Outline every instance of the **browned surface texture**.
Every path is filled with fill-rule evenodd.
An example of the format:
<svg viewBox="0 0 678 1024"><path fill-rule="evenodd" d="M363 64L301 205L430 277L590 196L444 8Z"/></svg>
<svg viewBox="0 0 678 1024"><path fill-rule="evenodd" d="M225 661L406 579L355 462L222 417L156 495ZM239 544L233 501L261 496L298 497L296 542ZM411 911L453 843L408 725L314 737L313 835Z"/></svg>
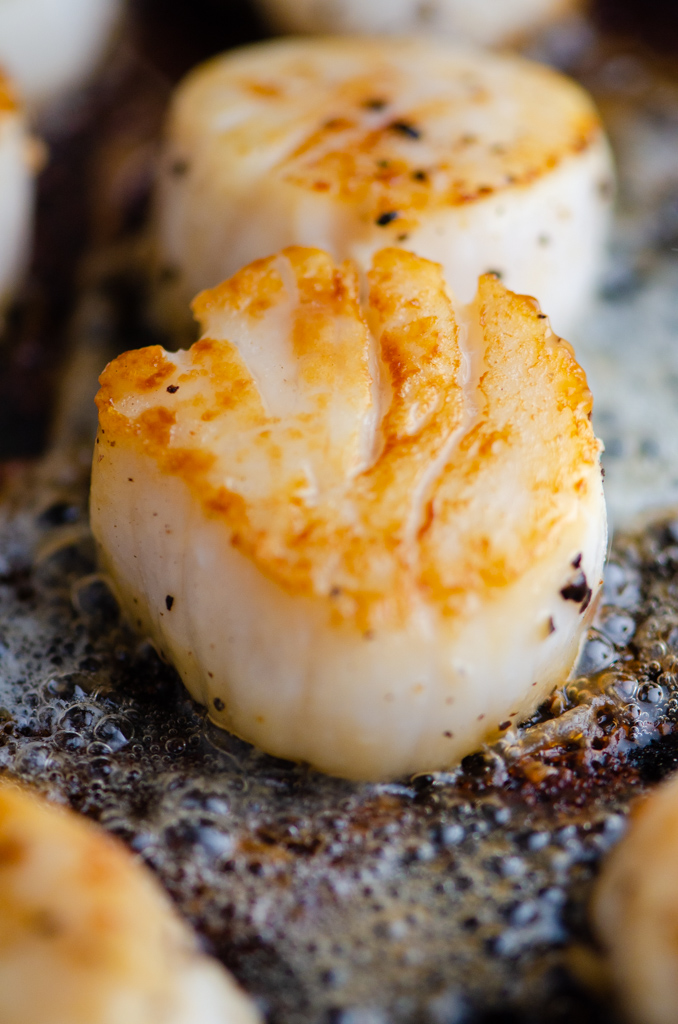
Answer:
<svg viewBox="0 0 678 1024"><path fill-rule="evenodd" d="M17 100L15 92L10 81L5 75L0 72L0 112L9 112L17 109Z"/></svg>
<svg viewBox="0 0 678 1024"><path fill-rule="evenodd" d="M163 473L181 476L206 514L218 515L237 546L267 575L292 593L317 594L319 585L344 595L336 613L358 620L363 629L403 623L422 598L449 616L462 615L477 594L485 598L520 579L534 563L557 547L568 517L599 483L596 468L599 450L590 422L591 395L570 346L553 335L535 300L509 293L491 274L481 279L477 303L470 315L472 359L480 364L479 379L462 387L457 322L439 266L397 249L385 249L374 258L368 301L360 308L356 272L315 250L296 248L255 263L194 302L208 338L195 344L187 357L165 358L158 347L123 354L104 370L97 400L101 425L96 456L101 488L114 447L126 444L153 460ZM299 395L291 414L271 414L237 348L239 331L255 330L269 313L268 332L282 331L285 338L268 337L271 349L290 344ZM372 453L359 450L365 421L375 401L369 364L370 336L366 317L378 344L391 403ZM288 297L281 260L296 281L291 324L287 320ZM312 503L302 497L310 485L302 470L307 459L319 489ZM267 466L264 480L247 479L249 461ZM449 455L444 454L456 430L461 432ZM437 474L429 476L441 455L446 457ZM243 476L241 487L222 483ZM281 373L279 392L289 388ZM368 468L358 472L366 453Z"/></svg>
<svg viewBox="0 0 678 1024"><path fill-rule="evenodd" d="M595 109L582 89L547 68L506 62L479 68L452 48L419 50L416 40L391 41L387 55L378 40L334 38L300 45L284 41L263 51L255 48L204 65L187 78L170 111L170 133L180 148L184 140L201 139L209 168L228 144L239 154L253 154L257 168L264 168L272 185L290 183L305 191L328 194L369 224L397 214L401 231L411 230L430 214L530 185L600 139L601 125ZM230 107L243 112L237 121L217 133L210 128L216 111ZM509 119L504 106L508 94L513 108ZM430 80L431 89L420 88Z"/></svg>
<svg viewBox="0 0 678 1024"><path fill-rule="evenodd" d="M0 548L0 765L70 804L121 837L155 869L185 915L261 1000L275 1023L312 1024L462 1024L606 1024L619 1018L581 985L572 970L577 951L592 950L585 909L601 856L619 837L627 807L635 794L678 765L675 725L678 715L678 530L670 524L649 530L638 543L620 542L615 550L600 620L584 656L600 675L564 686L526 729L468 761L459 776L430 776L387 787L357 786L321 778L302 768L266 758L209 726L166 668L118 627L117 610L93 570L88 540L71 532L84 517L84 490L29 489L14 465L5 465ZM73 264L67 239L79 250L85 230L82 183L87 149L78 142L69 154L57 147L44 181L40 233L48 211L62 244L40 243L40 281L51 274L59 315L45 315L39 298L27 306L18 344L3 354L0 395L3 453L34 452L42 446L55 376L52 340L72 301ZM197 4L203 23L178 0L149 0L134 7L143 14L145 52L168 79L231 41L219 0ZM106 344L118 351L150 342L130 280L111 274L94 294L104 297ZM641 286L640 271L610 285L610 303ZM644 5L641 16L652 25L652 5ZM107 238L130 220L116 218Z"/></svg>

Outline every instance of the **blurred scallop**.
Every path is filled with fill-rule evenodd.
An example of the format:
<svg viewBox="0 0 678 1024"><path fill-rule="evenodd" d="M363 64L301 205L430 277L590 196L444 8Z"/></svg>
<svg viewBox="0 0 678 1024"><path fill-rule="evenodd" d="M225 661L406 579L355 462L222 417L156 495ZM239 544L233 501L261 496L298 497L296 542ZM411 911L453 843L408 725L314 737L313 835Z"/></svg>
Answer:
<svg viewBox="0 0 678 1024"><path fill-rule="evenodd" d="M5 1024L250 1024L260 1020L252 1004L219 963L199 952L196 941L174 911L155 879L116 841L85 820L4 781L0 785L0 1019Z"/></svg>
<svg viewBox="0 0 678 1024"><path fill-rule="evenodd" d="M29 136L23 111L9 80L0 73L0 321L25 269L31 244L34 198L34 174L39 154L36 142Z"/></svg>
<svg viewBox="0 0 678 1024"><path fill-rule="evenodd" d="M157 194L155 226L158 304L166 324L185 325L189 299L254 260L292 244L319 247L338 259L351 258L366 272L375 251L392 244L443 264L448 282L463 303L472 300L479 275L490 270L500 273L508 288L535 295L548 311L556 331L567 333L584 306L594 283L609 220L613 182L609 149L597 114L588 96L574 83L547 68L515 58L468 53L432 41L276 40L219 56L191 73L176 92L169 116Z"/></svg>
<svg viewBox="0 0 678 1024"><path fill-rule="evenodd" d="M428 34L490 47L516 43L566 14L583 7L582 0L423 0L342 0L257 0L258 5L274 29L284 32L319 34L393 35Z"/></svg>
<svg viewBox="0 0 678 1024"><path fill-rule="evenodd" d="M33 110L52 106L85 81L101 59L123 6L123 0L0 0L0 63L17 83L28 106Z"/></svg>
<svg viewBox="0 0 678 1024"><path fill-rule="evenodd" d="M591 395L569 345L554 335L534 299L510 293L492 274L480 279L476 300L466 308L450 297L440 266L394 247L375 255L361 296L359 271L350 261L338 266L321 250L291 248L253 264L193 303L204 337L188 350L171 354L158 346L126 353L106 367L97 400L100 424L93 465L91 517L101 557L129 619L177 669L192 695L206 706L213 721L277 756L303 761L329 773L356 779L390 778L451 765L497 732L498 724L527 716L570 670L593 609L607 544L598 443L590 427Z"/></svg>
<svg viewBox="0 0 678 1024"><path fill-rule="evenodd" d="M632 811L628 833L612 852L599 880L592 907L593 923L606 951L619 1006L626 1018L638 1024L677 1024L678 1013L678 777L674 777L638 803Z"/></svg>

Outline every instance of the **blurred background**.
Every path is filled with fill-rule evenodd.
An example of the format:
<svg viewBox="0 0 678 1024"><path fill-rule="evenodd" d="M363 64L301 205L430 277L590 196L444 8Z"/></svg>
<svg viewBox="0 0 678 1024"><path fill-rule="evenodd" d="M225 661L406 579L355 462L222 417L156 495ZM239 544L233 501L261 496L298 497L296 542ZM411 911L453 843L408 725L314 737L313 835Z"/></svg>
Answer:
<svg viewBox="0 0 678 1024"><path fill-rule="evenodd" d="M251 1L234 0L129 0L123 22L100 73L51 124L48 116L38 127L48 144L49 158L39 180L36 239L30 277L11 313L0 352L0 461L40 455L47 441L56 385L66 350L78 284L88 274L82 253L113 245L141 228L146 215L157 141L171 88L194 64L225 49L263 38L269 33ZM590 87L599 103L634 100L648 91L648 68L653 68L665 83L678 80L678 3L668 0L595 0L588 13L567 19L532 43L527 53L560 66ZM138 330L141 298L128 283L112 274L109 287L118 289L116 315L129 316L130 331ZM678 230L678 202L668 212L668 248ZM656 116L671 121L671 102ZM130 337L130 346L150 339ZM678 125L678 105L672 120Z"/></svg>

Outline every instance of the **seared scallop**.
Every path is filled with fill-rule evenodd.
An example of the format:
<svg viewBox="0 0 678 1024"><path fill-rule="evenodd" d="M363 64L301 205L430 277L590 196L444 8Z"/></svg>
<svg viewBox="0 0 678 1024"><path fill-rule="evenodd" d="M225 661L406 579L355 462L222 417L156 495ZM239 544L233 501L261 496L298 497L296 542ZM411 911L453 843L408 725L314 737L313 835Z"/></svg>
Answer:
<svg viewBox="0 0 678 1024"><path fill-rule="evenodd" d="M33 180L35 157L35 146L28 134L23 112L9 80L0 73L0 321L15 288L19 282L27 261L31 239L34 191Z"/></svg>
<svg viewBox="0 0 678 1024"><path fill-rule="evenodd" d="M602 873L593 902L593 922L608 954L610 971L624 1015L638 1024L677 1024L678 1013L678 776L656 789L633 810L628 833L613 852Z"/></svg>
<svg viewBox="0 0 678 1024"><path fill-rule="evenodd" d="M548 311L556 330L565 333L582 309L594 281L609 218L612 181L610 155L600 121L590 99L578 86L549 69L515 58L468 53L431 41L318 39L269 42L217 57L190 74L177 91L170 112L156 204L155 235L159 304L167 323L184 324L189 301L200 289L213 286L254 259L296 244L321 248L340 260L351 257L366 272L376 250L398 245L443 265L447 281L463 303L472 300L480 273L496 271L510 289L535 295Z"/></svg>
<svg viewBox="0 0 678 1024"><path fill-rule="evenodd" d="M253 1005L219 963L199 952L195 940L176 914L153 876L119 844L90 823L4 781L0 786L0 1018L4 1024L231 1024L257 1024L259 1017Z"/></svg>
<svg viewBox="0 0 678 1024"><path fill-rule="evenodd" d="M375 255L362 298L358 270L350 261L338 266L321 250L293 248L256 262L193 303L204 336L187 351L170 353L157 346L123 354L104 370L97 400L100 424L93 464L91 515L100 555L129 619L177 669L192 695L206 706L213 721L273 754L354 779L383 779L451 765L494 733L498 724L528 714L573 665L600 583L607 536L598 449L590 423L591 395L570 347L554 335L534 299L509 293L494 275L481 278L476 300L466 309L450 297L441 267L396 248Z"/></svg>
<svg viewBox="0 0 678 1024"><path fill-rule="evenodd" d="M33 109L53 105L86 79L100 59L122 7L122 0L0 0L0 63L16 80L27 103Z"/></svg>
<svg viewBox="0 0 678 1024"><path fill-rule="evenodd" d="M462 0L374 0L368 3L362 0L258 0L259 5L276 30L299 33L378 35L386 34L407 35L414 33L429 34L486 46L500 46L518 42L567 13L582 7L581 0Z"/></svg>

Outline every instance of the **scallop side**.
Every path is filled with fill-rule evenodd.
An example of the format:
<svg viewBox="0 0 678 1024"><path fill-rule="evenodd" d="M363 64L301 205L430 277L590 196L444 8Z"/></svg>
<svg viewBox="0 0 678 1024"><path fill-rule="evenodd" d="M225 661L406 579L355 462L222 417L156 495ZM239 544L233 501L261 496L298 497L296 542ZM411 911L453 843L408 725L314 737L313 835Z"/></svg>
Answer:
<svg viewBox="0 0 678 1024"><path fill-rule="evenodd" d="M596 930L607 952L610 972L619 1004L626 1018L639 1024L673 1024L678 1018L678 943L676 939L676 922L678 918L678 890L676 866L678 855L678 777L674 777L637 804L632 811L628 834L614 850L603 870L594 896L592 916Z"/></svg>
<svg viewBox="0 0 678 1024"><path fill-rule="evenodd" d="M158 346L127 353L106 367L97 400L100 424L93 465L91 510L94 535L128 616L176 667L186 685L218 724L272 753L350 778L386 778L450 765L487 739L500 723L527 715L572 667L599 588L607 540L598 443L590 425L591 395L570 347L554 335L534 299L512 294L492 275L480 279L477 299L466 309L449 297L441 267L398 249L385 249L374 258L362 302L357 269L318 250L292 248L254 264L194 302L205 336L188 351L169 354Z"/></svg>
<svg viewBox="0 0 678 1024"><path fill-rule="evenodd" d="M90 823L4 780L0 786L0 1018L4 1024L161 1024L257 1024L259 1017L252 1004L219 963L199 952L195 940L177 916L156 880L116 841Z"/></svg>

